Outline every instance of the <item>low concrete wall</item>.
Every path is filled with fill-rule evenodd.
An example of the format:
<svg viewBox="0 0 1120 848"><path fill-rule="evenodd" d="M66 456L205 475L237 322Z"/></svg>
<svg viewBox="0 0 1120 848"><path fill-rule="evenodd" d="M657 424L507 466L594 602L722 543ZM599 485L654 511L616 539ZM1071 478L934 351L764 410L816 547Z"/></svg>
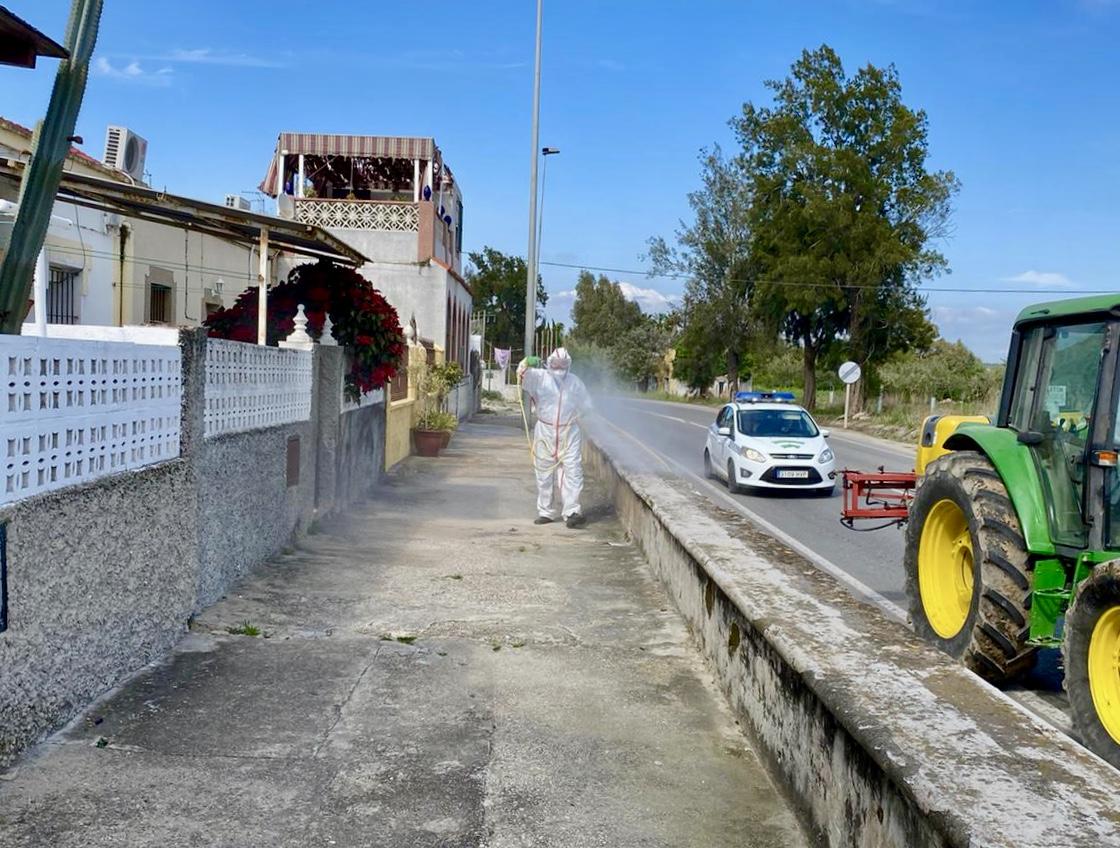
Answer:
<svg viewBox="0 0 1120 848"><path fill-rule="evenodd" d="M194 606L197 578L197 524L194 510L195 484L192 468L182 459L140 471L118 475L18 502L0 510L0 524L6 525L10 627L0 635L0 766L5 765L46 730L64 723L84 704L128 674L167 651L181 635Z"/></svg>
<svg viewBox="0 0 1120 848"><path fill-rule="evenodd" d="M620 517L675 600L747 730L769 754L774 771L802 804L809 824L828 846L1005 846L1009 848L1120 845L1120 813L1115 802L1116 771L876 610L851 598L837 582L757 530L743 516L722 510L696 496L687 482L649 472L650 461L601 427L591 427L586 443L588 471L608 481Z"/></svg>
<svg viewBox="0 0 1120 848"><path fill-rule="evenodd" d="M460 421L468 419L478 411L478 403L481 397L476 395L471 381L469 378L449 392L445 405L447 411L455 415Z"/></svg>
<svg viewBox="0 0 1120 848"><path fill-rule="evenodd" d="M287 546L314 519L316 452L314 427L308 422L227 435L207 440L196 459L198 478L205 483L197 491L199 579L196 611L219 600L234 583ZM298 483L287 485L287 452L290 439L298 441L299 461Z"/></svg>
<svg viewBox="0 0 1120 848"><path fill-rule="evenodd" d="M335 492L336 500L344 504L350 504L367 497L381 479L386 464L386 404L379 403L370 406L346 412L340 416L338 428L338 445Z"/></svg>
<svg viewBox="0 0 1120 848"><path fill-rule="evenodd" d="M316 517L340 510L368 493L380 478L385 456L385 407L381 403L342 412L342 352L337 349L315 349L310 418L305 421L205 438L205 337L202 331L183 331L180 340L183 388L179 459L16 502L0 510L8 568L9 628L0 634L0 768L10 763L30 744L77 713L89 701L169 649L182 634L191 615L223 596L241 578L294 541ZM298 439L298 468L289 479L288 449Z"/></svg>
<svg viewBox="0 0 1120 848"><path fill-rule="evenodd" d="M391 468L410 455L412 451L411 432L418 411L418 403L413 399L391 402L388 410L385 455L385 469Z"/></svg>

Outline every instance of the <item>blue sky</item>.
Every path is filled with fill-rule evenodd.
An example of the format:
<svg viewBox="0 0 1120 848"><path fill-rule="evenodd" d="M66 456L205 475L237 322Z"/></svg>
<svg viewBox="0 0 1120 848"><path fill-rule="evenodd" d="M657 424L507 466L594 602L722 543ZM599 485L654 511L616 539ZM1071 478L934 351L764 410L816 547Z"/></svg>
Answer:
<svg viewBox="0 0 1120 848"><path fill-rule="evenodd" d="M746 100L765 100L764 79L783 76L803 48L831 44L850 69L867 62L897 65L907 103L928 111L932 165L955 170L964 185L955 203L953 235L941 245L953 272L930 285L999 292L929 293L929 306L945 337L962 339L988 361L1003 356L1009 322L1021 305L1053 295L1006 293L1120 288L1120 108L1120 0L758 0L754 2L546 0L541 144L562 148L548 165L542 261L638 270L650 235L671 235L697 181L697 151L714 142L732 146L727 121ZM78 127L88 153L100 157L106 124L125 124L149 140L148 166L156 186L213 201L259 184L279 130L435 136L464 190L466 247L525 253L534 5L532 0L435 5L235 0L153 4L148 0L106 0L97 53ZM0 115L30 125L46 110L55 62L45 59L35 72L0 67ZM65 0L5 0L9 7L61 41L69 5ZM544 265L552 316L566 320L575 270ZM611 275L641 290L649 308L680 292L681 281L628 273Z"/></svg>

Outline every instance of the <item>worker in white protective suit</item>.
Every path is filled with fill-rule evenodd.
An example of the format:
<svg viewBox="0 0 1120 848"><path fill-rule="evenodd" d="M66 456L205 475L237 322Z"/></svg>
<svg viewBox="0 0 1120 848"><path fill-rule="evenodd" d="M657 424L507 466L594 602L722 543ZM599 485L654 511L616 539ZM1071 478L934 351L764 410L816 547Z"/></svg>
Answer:
<svg viewBox="0 0 1120 848"><path fill-rule="evenodd" d="M519 364L518 373L522 387L535 403L537 419L534 432L533 454L538 491L538 524L548 524L562 517L569 528L579 528L586 523L581 511L580 500L583 485L581 416L591 409L590 397L582 381L570 372L572 358L563 347L557 349L548 357L547 368L541 368L539 357L530 357ZM559 488L559 501L555 494Z"/></svg>

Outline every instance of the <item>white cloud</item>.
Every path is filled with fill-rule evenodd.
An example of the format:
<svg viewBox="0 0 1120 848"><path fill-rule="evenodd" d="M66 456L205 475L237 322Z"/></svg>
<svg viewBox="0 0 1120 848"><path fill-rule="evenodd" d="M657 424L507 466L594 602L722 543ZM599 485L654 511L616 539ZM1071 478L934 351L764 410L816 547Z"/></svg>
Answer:
<svg viewBox="0 0 1120 848"><path fill-rule="evenodd" d="M676 301L675 297L666 295L654 289L638 287L626 282L619 282L618 285L623 294L628 300L638 303L646 312L659 313L667 312L674 308Z"/></svg>
<svg viewBox="0 0 1120 848"><path fill-rule="evenodd" d="M173 69L165 67L155 71L149 71L143 68L138 60L134 60L124 65L116 66L104 57L99 57L94 66L95 74L120 81L159 87L171 85L173 78Z"/></svg>
<svg viewBox="0 0 1120 848"><path fill-rule="evenodd" d="M626 282L617 283L624 297L628 300L637 303L645 311L651 313L662 313L672 310L677 304L677 296L668 296L654 289L639 287ZM549 303L574 301L577 292L573 289L549 293Z"/></svg>
<svg viewBox="0 0 1120 848"><path fill-rule="evenodd" d="M965 307L934 306L930 311L936 323L948 322L959 323L985 323L1009 313L983 306Z"/></svg>
<svg viewBox="0 0 1120 848"><path fill-rule="evenodd" d="M1074 284L1066 275L1058 272L1044 272L1033 270L1029 270L1017 275L1002 278L1003 282L1023 284L1031 286L1042 287L1073 288Z"/></svg>
<svg viewBox="0 0 1120 848"><path fill-rule="evenodd" d="M207 48L200 48L188 49L177 48L164 55L155 58L165 61L181 63L206 64L237 67L274 68L284 67L283 63L273 60L242 53L233 53Z"/></svg>

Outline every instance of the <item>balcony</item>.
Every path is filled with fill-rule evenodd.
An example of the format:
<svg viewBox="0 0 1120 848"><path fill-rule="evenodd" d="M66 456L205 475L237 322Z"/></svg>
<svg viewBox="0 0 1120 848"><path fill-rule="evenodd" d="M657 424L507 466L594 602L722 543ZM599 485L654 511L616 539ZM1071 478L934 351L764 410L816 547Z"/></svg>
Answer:
<svg viewBox="0 0 1120 848"><path fill-rule="evenodd" d="M412 202L350 199L293 198L295 221L334 231L349 231L371 233L416 233L416 261L420 263L434 261L457 273L461 273L461 260L457 232L438 215L437 205L431 201ZM376 260L378 253L375 247L364 245L370 256Z"/></svg>

